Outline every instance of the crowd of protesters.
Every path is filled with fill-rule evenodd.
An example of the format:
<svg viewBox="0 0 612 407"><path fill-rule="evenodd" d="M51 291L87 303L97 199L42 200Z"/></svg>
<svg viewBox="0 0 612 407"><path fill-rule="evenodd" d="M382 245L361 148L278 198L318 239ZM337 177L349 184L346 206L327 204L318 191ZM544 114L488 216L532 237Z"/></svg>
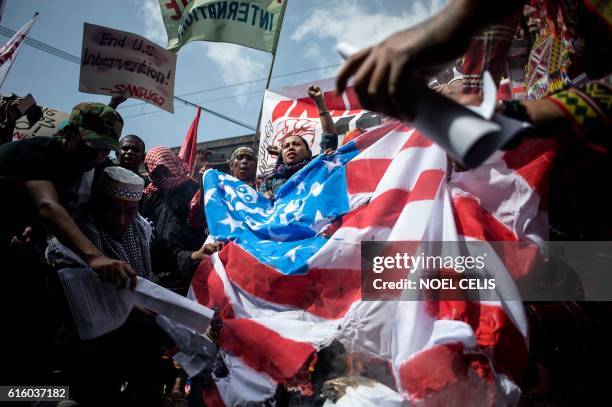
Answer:
<svg viewBox="0 0 612 407"><path fill-rule="evenodd" d="M5 347L1 383L23 384L44 383L70 384L72 397L83 405L173 405L169 398L183 399L185 374L171 360L173 343L153 322L153 315L145 309L135 309L122 328L91 341L79 341L55 271L71 265L87 265L103 279L126 289L134 288L139 275L185 296L195 270L203 259L222 248L223 243L208 239L202 185L168 147L158 146L147 150L142 138L132 134L121 138L123 119L115 110L124 99L115 97L109 104L79 103L55 136L9 141L20 98L9 97L1 105L0 185L4 195L0 203L0 258L3 263L2 321L11 331ZM498 113L531 123L534 129L524 137L557 138L561 152L549 194L551 238L562 240L612 240L612 213L601 195L601 182L608 178L612 87L610 44L612 6L610 2L545 0L496 2L473 0L452 0L439 14L412 28L400 32L350 57L338 74L337 91L343 92L350 77L363 107L410 122L416 111L412 90L426 84L462 104L478 104L482 97L482 75L487 69L502 86L514 59L523 58L522 92L512 88L499 97ZM612 332L611 306L601 303L526 303L531 325L532 362L522 387L527 397L576 401L583 392L606 384L591 372L584 373L581 364L591 360L612 361L604 343ZM273 200L275 191L313 159L312 146L299 134L288 134L279 145L267 151L278 159L272 172L256 179L257 153L249 146L236 147L228 162L231 175ZM338 134L320 88L312 84L306 91L320 114L323 134L319 148L323 154L334 153L340 138L346 143L362 131ZM509 55L513 40L528 44L528 53ZM191 401L194 406L202 400L196 394ZM116 164L107 158L115 150ZM208 167L205 162L199 171L200 177ZM465 170L455 163L453 171ZM569 335L579 329L583 336ZM326 361L324 350L318 360Z"/></svg>
<svg viewBox="0 0 612 407"><path fill-rule="evenodd" d="M152 313L136 308L122 328L94 340L79 341L55 271L65 267L88 266L104 280L134 289L137 276L151 280L182 295L186 294L192 277L200 261L221 248L222 242L208 242L201 184L191 177L184 163L168 147L158 146L146 151L145 142L136 135L121 136L123 121L115 109L124 98L113 98L109 104L83 103L75 106L68 120L54 137L37 137L0 144L0 182L9 199L2 201L2 214L11 214L2 224L0 251L7 274L3 293L5 322L16 329L10 337L7 364L15 368L3 369L2 383L26 384L35 381L70 384L72 397L85 405L163 405L164 395L181 394L174 382L184 377L168 359L174 343L155 325ZM277 180L274 189L305 165L312 157L309 144L299 136L292 136L282 145L278 164L270 178ZM240 146L233 151L228 162L231 175L255 188L257 154L250 146ZM7 112L19 104L19 98L13 97L3 102ZM4 116L9 126L19 115ZM116 164L108 158L111 151L116 152ZM199 176L209 167L203 163ZM322 101L320 89L318 94L315 100ZM40 302L47 304L41 313Z"/></svg>

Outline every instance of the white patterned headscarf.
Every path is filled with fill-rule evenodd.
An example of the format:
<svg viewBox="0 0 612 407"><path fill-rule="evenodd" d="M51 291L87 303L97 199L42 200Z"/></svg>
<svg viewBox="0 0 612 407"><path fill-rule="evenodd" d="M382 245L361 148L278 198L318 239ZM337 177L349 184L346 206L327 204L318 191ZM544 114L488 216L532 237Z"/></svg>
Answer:
<svg viewBox="0 0 612 407"><path fill-rule="evenodd" d="M152 235L152 227L141 215L137 216L119 240L113 238L97 226L93 216L88 214L77 223L83 232L104 255L127 262L138 275L144 278L152 279L150 255L150 243ZM51 266L58 268L75 265L87 266L83 259L63 244L55 236L48 241L45 254L48 262Z"/></svg>
<svg viewBox="0 0 612 407"><path fill-rule="evenodd" d="M150 224L140 215L137 216L120 238L116 239L111 236L101 228L97 226L92 216L86 217L79 225L83 232L102 253L109 257L127 262L138 275L144 278L151 279L150 241L152 234L152 230Z"/></svg>

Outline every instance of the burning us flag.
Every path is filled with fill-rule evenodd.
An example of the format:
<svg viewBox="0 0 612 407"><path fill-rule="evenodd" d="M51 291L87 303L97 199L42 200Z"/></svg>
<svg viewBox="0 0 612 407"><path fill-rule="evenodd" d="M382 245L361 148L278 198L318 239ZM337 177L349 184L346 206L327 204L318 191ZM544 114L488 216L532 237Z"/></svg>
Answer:
<svg viewBox="0 0 612 407"><path fill-rule="evenodd" d="M218 337L219 357L227 368L223 374L213 374L213 385L205 390L206 403L234 405L274 398L278 385L311 394L310 372L316 369L319 352L337 340L351 353L364 353L383 362L398 398L417 401L434 397L465 396L511 404L519 394L517 385L527 362L526 323L522 305L516 301L361 301L361 241L454 241L533 240L544 239L546 213L540 209L542 185L546 184L545 174L555 150L549 145L496 154L478 169L446 177L447 159L444 151L413 129L399 122L386 122L349 142L332 155L319 155L277 191L274 203L229 175L210 170L204 176L206 218L213 238L228 242L221 251L202 263L192 281L191 294L199 303L217 309L222 322Z"/></svg>

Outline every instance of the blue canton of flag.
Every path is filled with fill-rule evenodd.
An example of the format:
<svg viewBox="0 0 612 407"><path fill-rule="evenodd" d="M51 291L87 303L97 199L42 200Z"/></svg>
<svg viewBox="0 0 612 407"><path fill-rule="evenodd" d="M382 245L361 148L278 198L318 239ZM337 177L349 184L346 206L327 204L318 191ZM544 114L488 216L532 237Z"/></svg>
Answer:
<svg viewBox="0 0 612 407"><path fill-rule="evenodd" d="M346 180L346 164L360 152L354 143L349 143L330 155L319 155L292 177L275 192L275 200L271 201L247 185L233 177L215 170L208 170L203 177L205 196L205 211L210 233L216 240L226 241L230 240L239 245L263 263L271 266L285 274L303 274L307 271L309 258L321 248L328 240L320 234L328 224L349 211L349 203Z"/></svg>

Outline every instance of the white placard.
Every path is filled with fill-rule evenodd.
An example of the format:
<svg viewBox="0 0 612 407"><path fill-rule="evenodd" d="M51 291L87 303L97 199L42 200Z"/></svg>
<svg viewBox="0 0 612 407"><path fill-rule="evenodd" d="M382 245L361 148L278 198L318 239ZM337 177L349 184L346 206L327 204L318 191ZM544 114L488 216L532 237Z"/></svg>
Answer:
<svg viewBox="0 0 612 407"><path fill-rule="evenodd" d="M85 23L84 27L79 86L79 91L83 92L113 96L119 95L144 101L169 112L173 112L173 103L176 62L176 54L170 52L145 38L135 34L106 27Z"/></svg>

